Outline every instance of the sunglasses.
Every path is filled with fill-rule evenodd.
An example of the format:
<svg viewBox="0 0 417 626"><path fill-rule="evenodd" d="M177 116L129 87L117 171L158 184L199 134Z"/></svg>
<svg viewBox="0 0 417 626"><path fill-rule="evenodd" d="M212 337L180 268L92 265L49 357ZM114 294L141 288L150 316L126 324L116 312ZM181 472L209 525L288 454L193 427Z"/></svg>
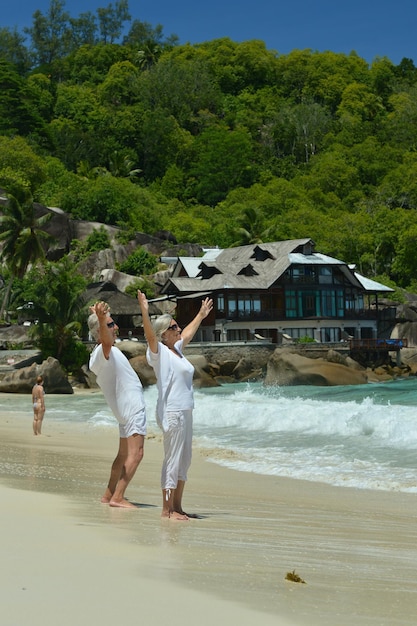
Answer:
<svg viewBox="0 0 417 626"><path fill-rule="evenodd" d="M171 324L173 325L169 326L167 330L174 330L174 331L179 329L179 326L176 324Z"/></svg>
<svg viewBox="0 0 417 626"><path fill-rule="evenodd" d="M107 322L107 326L110 330L110 328L114 328L115 324L115 322L113 321L108 323Z"/></svg>

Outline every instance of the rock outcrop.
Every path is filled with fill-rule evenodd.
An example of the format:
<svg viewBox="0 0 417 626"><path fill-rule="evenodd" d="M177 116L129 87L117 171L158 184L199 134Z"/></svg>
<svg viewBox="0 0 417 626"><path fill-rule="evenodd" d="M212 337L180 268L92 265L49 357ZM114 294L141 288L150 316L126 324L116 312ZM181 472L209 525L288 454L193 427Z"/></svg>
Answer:
<svg viewBox="0 0 417 626"><path fill-rule="evenodd" d="M44 380L44 388L46 393L67 394L73 394L73 389L66 374L58 361L52 357L49 357L40 364L34 363L27 367L20 368L8 373L0 382L0 392L11 393L31 393L33 385L35 384L37 376L41 375Z"/></svg>
<svg viewBox="0 0 417 626"><path fill-rule="evenodd" d="M367 376L365 371L352 368L340 362L329 361L321 358L312 359L301 355L288 348L278 348L270 358L267 365L267 373L264 381L266 385L280 385L284 386L307 385L325 386L366 384L368 381Z"/></svg>
<svg viewBox="0 0 417 626"><path fill-rule="evenodd" d="M14 325L4 326L0 328L0 349L5 350L9 349L9 346L13 346L15 348L22 347L24 348L31 344L31 340L29 336L28 330L28 326L22 324Z"/></svg>

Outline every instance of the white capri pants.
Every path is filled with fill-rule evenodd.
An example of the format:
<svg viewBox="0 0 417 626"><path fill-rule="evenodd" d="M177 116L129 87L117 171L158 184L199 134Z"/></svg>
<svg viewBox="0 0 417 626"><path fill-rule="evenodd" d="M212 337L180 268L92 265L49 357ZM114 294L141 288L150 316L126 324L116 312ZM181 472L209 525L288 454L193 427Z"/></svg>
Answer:
<svg viewBox="0 0 417 626"><path fill-rule="evenodd" d="M187 481L187 472L191 464L192 452L193 420L192 409L167 413L168 430L163 434L164 450L164 459L162 467L161 480L161 486L163 490L176 489L179 480L183 481Z"/></svg>

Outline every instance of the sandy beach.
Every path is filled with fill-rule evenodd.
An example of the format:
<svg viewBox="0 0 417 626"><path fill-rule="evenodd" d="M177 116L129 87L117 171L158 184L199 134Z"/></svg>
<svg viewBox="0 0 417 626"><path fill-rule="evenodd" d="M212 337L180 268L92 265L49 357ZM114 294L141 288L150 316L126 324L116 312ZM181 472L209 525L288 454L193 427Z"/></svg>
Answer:
<svg viewBox="0 0 417 626"><path fill-rule="evenodd" d="M175 626L194 620L203 626L215 623L266 626L343 626L348 625L409 626L417 624L417 496L410 494L337 488L322 484L239 472L217 466L203 450L196 449L183 502L186 510L199 514L201 519L178 522L161 520L161 496L159 486L162 444L158 433L150 433L145 443L145 457L125 495L139 505L137 510L114 509L100 503L118 441L118 430L51 421L46 413L42 437L32 436L31 414L0 412L0 475L2 564L0 576L2 626L69 626L100 625L149 620L154 624L168 623ZM306 584L286 581L286 573L294 570Z"/></svg>

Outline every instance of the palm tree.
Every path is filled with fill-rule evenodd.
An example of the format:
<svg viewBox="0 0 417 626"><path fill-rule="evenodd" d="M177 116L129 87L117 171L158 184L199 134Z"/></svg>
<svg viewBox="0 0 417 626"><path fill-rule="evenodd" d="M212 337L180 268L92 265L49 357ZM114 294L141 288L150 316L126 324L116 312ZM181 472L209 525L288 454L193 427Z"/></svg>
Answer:
<svg viewBox="0 0 417 626"><path fill-rule="evenodd" d="M109 165L110 173L115 177L124 177L132 179L140 174L142 170L138 168L134 168L134 163L129 157L129 156L118 151L114 151L111 156L109 161Z"/></svg>
<svg viewBox="0 0 417 626"><path fill-rule="evenodd" d="M42 229L51 216L49 213L37 218L34 209L32 195L26 190L15 191L15 195L8 194L8 202L2 209L3 215L0 216L0 240L3 244L0 255L1 260L6 264L10 274L9 281L6 287L0 311L0 319L3 319L4 313L8 305L11 289L15 278L23 278L29 266L45 258L45 250L42 244L53 238Z"/></svg>
<svg viewBox="0 0 417 626"><path fill-rule="evenodd" d="M237 219L239 226L233 230L239 238L231 247L258 243L262 243L270 237L270 228L265 227L265 221L260 209L257 207L249 206L244 208L241 215Z"/></svg>
<svg viewBox="0 0 417 626"><path fill-rule="evenodd" d="M142 49L138 50L136 57L137 63L139 67L143 70L149 70L152 66L156 64L162 52L162 48L156 41L148 40L143 43Z"/></svg>

